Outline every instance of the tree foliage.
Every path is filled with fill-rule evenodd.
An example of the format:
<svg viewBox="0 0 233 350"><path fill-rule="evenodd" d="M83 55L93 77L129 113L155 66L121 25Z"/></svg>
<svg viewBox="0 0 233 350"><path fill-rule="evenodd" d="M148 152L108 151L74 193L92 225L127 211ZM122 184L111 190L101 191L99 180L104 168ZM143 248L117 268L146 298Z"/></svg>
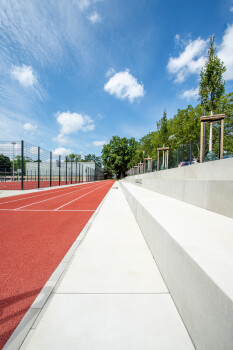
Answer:
<svg viewBox="0 0 233 350"><path fill-rule="evenodd" d="M210 36L210 45L208 50L207 59L204 66L201 71L200 75L199 92L199 99L203 105L205 105L206 109L212 111L212 112L216 109L217 103L222 95L223 95L225 91L225 86L224 88L225 83L223 79L223 74L226 70L224 64L218 57L216 53L215 40L214 36Z"/></svg>
<svg viewBox="0 0 233 350"><path fill-rule="evenodd" d="M127 139L126 137L121 138L118 136L113 136L109 143L103 146L102 153L102 158L105 171L111 171L117 175L117 178L122 178L127 170L136 152L138 143L134 138Z"/></svg>

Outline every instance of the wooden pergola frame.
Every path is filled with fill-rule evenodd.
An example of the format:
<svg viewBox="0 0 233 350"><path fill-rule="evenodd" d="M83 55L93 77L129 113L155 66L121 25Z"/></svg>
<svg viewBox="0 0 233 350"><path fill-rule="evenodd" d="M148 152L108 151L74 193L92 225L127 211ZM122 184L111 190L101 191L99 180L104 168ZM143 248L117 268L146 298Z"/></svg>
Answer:
<svg viewBox="0 0 233 350"><path fill-rule="evenodd" d="M200 117L201 124L201 128L200 147L200 162L201 164L204 160L205 154L204 155L205 149L204 145L205 131L205 124L215 123L216 122L221 121L221 125L220 147L220 159L224 158L223 157L223 149L224 129L224 122L225 114L220 114L216 115L204 116Z"/></svg>
<svg viewBox="0 0 233 350"><path fill-rule="evenodd" d="M148 163L148 167L150 172L152 172L152 158L150 157L146 157L148 158L144 158L144 163L145 165L147 160Z"/></svg>
<svg viewBox="0 0 233 350"><path fill-rule="evenodd" d="M161 151L165 152L165 163L164 165L166 169L168 169L168 165L169 153L169 147L160 147L162 148L157 148L157 169L159 172L159 152Z"/></svg>

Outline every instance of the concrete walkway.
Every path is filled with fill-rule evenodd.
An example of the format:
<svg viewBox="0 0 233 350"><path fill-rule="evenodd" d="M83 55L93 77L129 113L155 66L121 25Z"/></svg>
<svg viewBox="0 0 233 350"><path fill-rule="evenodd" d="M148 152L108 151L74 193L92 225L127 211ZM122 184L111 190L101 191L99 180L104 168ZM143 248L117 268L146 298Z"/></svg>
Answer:
<svg viewBox="0 0 233 350"><path fill-rule="evenodd" d="M72 350L76 349L87 350L177 350L185 350L194 349L193 345L182 321L138 226L121 189L116 183L109 193L88 231L84 239L76 251L68 268L53 291L20 349L35 350L44 350L61 349Z"/></svg>

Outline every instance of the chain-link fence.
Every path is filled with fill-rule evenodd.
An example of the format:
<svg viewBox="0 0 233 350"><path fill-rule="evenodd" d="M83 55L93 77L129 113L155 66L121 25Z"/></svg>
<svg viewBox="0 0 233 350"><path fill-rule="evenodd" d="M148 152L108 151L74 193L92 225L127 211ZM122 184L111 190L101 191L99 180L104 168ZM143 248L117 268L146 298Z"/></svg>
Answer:
<svg viewBox="0 0 233 350"><path fill-rule="evenodd" d="M24 141L0 141L0 190L10 190L31 189L64 185L75 184L85 182L99 181L104 179L104 173L100 166L93 162L78 161L77 159L70 160L47 150Z"/></svg>

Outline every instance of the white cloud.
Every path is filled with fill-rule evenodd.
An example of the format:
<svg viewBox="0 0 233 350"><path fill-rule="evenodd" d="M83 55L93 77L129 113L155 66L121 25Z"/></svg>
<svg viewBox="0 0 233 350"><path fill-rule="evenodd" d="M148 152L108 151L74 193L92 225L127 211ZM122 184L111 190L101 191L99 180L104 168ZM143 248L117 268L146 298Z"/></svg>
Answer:
<svg viewBox="0 0 233 350"><path fill-rule="evenodd" d="M233 5L230 9L230 12L233 12Z"/></svg>
<svg viewBox="0 0 233 350"><path fill-rule="evenodd" d="M145 96L145 92L143 84L139 84L136 79L136 78L131 75L128 69L127 71L117 73L109 79L109 81L105 84L104 89L107 92L111 95L113 95L118 98L120 99L124 99L128 98L131 103L137 98Z"/></svg>
<svg viewBox="0 0 233 350"><path fill-rule="evenodd" d="M219 48L218 55L221 60L223 60L224 64L225 64L227 69L223 77L227 80L233 80L233 32L233 24L228 26L222 40L222 42Z"/></svg>
<svg viewBox="0 0 233 350"><path fill-rule="evenodd" d="M95 23L101 22L101 18L97 12L93 12L90 16L86 17L88 18L90 22Z"/></svg>
<svg viewBox="0 0 233 350"><path fill-rule="evenodd" d="M54 154L64 156L69 155L69 154L73 153L73 150L68 148L60 147L58 148L56 148L53 152Z"/></svg>
<svg viewBox="0 0 233 350"><path fill-rule="evenodd" d="M180 97L183 99L187 99L189 101L191 99L197 99L199 90L199 88L195 88L197 89L192 89L184 91L180 94Z"/></svg>
<svg viewBox="0 0 233 350"><path fill-rule="evenodd" d="M76 132L81 130L82 131L92 131L95 127L94 122L89 116L80 114L78 113L71 113L69 111L65 112L61 112L63 113L57 112L56 117L58 123L61 127L61 134L64 135L68 135Z"/></svg>
<svg viewBox="0 0 233 350"><path fill-rule="evenodd" d="M204 57L207 41L200 38L189 42L182 53L177 57L171 57L168 62L167 69L169 73L176 76L175 82L182 82L191 74L198 74L203 66L205 62L205 57Z"/></svg>
<svg viewBox="0 0 233 350"><path fill-rule="evenodd" d="M115 74L115 70L112 68L110 68L105 75L107 77L109 77Z"/></svg>
<svg viewBox="0 0 233 350"><path fill-rule="evenodd" d="M36 130L37 129L37 125L33 125L30 123L25 123L24 125L24 129L29 132L32 132Z"/></svg>
<svg viewBox="0 0 233 350"><path fill-rule="evenodd" d="M21 67L15 66L13 66L11 70L11 74L12 78L18 81L22 86L26 87L30 87L37 83L37 79L34 72L31 66L22 65Z"/></svg>
<svg viewBox="0 0 233 350"><path fill-rule="evenodd" d="M102 146L108 142L105 141L95 141L91 143L96 147L98 147Z"/></svg>

